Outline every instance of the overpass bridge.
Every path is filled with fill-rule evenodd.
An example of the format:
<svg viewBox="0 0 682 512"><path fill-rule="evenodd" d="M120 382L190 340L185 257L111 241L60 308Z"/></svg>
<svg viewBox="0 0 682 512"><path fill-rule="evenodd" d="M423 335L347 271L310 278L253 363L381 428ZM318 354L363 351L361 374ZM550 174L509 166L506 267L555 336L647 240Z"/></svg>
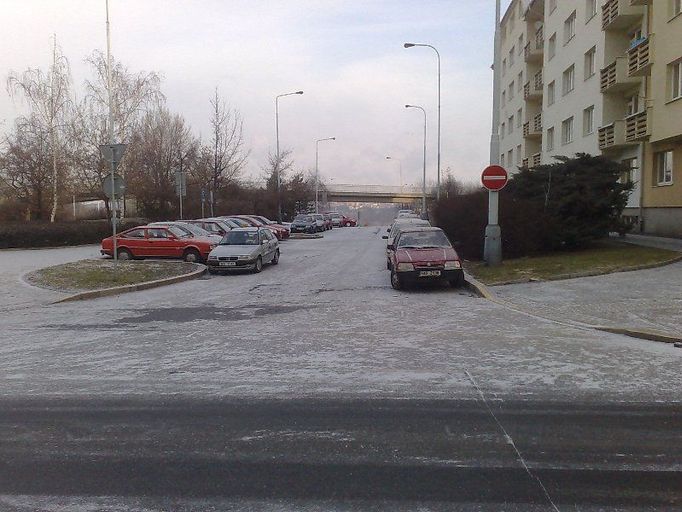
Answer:
<svg viewBox="0 0 682 512"><path fill-rule="evenodd" d="M346 184L321 184L320 189L320 198L322 203L335 202L356 202L379 203L394 203L399 204L412 203L422 199L422 188L413 186L360 185ZM426 194L427 200L435 198L435 191L427 187Z"/></svg>

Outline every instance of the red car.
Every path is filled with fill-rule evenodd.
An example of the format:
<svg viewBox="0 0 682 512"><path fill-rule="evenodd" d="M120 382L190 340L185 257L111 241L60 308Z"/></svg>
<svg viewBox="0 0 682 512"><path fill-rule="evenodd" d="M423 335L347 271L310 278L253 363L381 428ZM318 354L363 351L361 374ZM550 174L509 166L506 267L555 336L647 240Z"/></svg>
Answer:
<svg viewBox="0 0 682 512"><path fill-rule="evenodd" d="M135 258L180 258L189 262L202 262L206 260L211 250L215 247L216 243L208 239L189 236L187 232L174 226L170 225L165 227L155 226L140 226L117 234L117 255L120 260L129 260ZM113 237L102 239L100 252L104 255L113 256Z"/></svg>
<svg viewBox="0 0 682 512"><path fill-rule="evenodd" d="M264 227L272 231L272 233L276 236L278 240L282 240L285 237L284 232L287 229L282 226L276 227L276 225L268 224L260 220L254 216L248 215L235 215L231 217L234 217L240 219L248 223L254 227Z"/></svg>
<svg viewBox="0 0 682 512"><path fill-rule="evenodd" d="M252 217L263 222L266 226L273 227L281 231L282 236L283 237L279 239L286 239L290 237L290 230L285 226L260 215L253 215L249 216Z"/></svg>
<svg viewBox="0 0 682 512"><path fill-rule="evenodd" d="M401 290L406 284L410 284L438 280L444 280L448 282L454 287L460 287L465 283L464 274L460 258L442 230L436 227L416 227L403 230L390 246L391 284L394 289Z"/></svg>
<svg viewBox="0 0 682 512"><path fill-rule="evenodd" d="M344 215L343 217L342 215L342 223L341 225L345 227L354 227L357 225L357 221Z"/></svg>

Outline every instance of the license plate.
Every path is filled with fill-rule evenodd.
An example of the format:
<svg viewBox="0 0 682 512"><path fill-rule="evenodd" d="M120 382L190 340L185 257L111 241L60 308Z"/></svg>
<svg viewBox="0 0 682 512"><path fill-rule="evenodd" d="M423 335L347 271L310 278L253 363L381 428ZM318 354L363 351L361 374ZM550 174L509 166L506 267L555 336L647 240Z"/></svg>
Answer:
<svg viewBox="0 0 682 512"><path fill-rule="evenodd" d="M236 266L236 262L230 261L222 261L224 262L219 262L219 266L224 267Z"/></svg>
<svg viewBox="0 0 682 512"><path fill-rule="evenodd" d="M420 271L419 276L420 277L438 277L442 274L440 270L432 270L430 271Z"/></svg>

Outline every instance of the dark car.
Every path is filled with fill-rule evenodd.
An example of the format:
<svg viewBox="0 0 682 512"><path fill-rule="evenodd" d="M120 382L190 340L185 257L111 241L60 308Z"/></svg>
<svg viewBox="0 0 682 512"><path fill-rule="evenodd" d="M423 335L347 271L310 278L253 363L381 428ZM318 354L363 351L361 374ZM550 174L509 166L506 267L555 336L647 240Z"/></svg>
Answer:
<svg viewBox="0 0 682 512"><path fill-rule="evenodd" d="M291 224L290 229L291 233L315 233L318 229L317 223L315 219L310 215L301 214L296 216Z"/></svg>
<svg viewBox="0 0 682 512"><path fill-rule="evenodd" d="M418 227L420 228L403 229L391 247L391 284L393 288L398 290L409 284L438 280L444 280L448 282L454 287L461 287L464 283L464 274L460 258L443 231L436 227Z"/></svg>

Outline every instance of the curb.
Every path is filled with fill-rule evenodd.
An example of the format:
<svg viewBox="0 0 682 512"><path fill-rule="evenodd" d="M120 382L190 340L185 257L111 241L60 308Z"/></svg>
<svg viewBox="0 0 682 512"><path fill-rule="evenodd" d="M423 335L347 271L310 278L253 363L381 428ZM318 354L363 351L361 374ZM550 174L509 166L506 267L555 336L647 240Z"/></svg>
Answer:
<svg viewBox="0 0 682 512"><path fill-rule="evenodd" d="M20 247L0 248L0 252L21 251L33 251L44 250L65 249L74 248L95 247L99 247L102 245L98 242L93 242L95 243L72 245L51 246L39 247Z"/></svg>
<svg viewBox="0 0 682 512"><path fill-rule="evenodd" d="M318 233L316 234L294 233L292 233L289 238L289 240L295 240L316 239L320 239L324 238L324 235Z"/></svg>
<svg viewBox="0 0 682 512"><path fill-rule="evenodd" d="M140 283L77 293L59 300L52 302L52 304L56 304L74 301L91 299L110 296L149 289L182 282L194 279L206 273L207 267L201 264L201 268L189 273L162 279Z"/></svg>
<svg viewBox="0 0 682 512"><path fill-rule="evenodd" d="M621 335L651 341L674 344L682 343L682 337L665 333L658 331L611 327L586 324L581 324L580 327L587 327L598 331ZM572 322L563 321L528 312L523 308L506 302L498 298L484 285L468 274L465 274L465 286L479 297L483 298L501 306L510 308L522 312L551 321L561 323L567 325L572 325ZM677 259L682 261L682 257ZM657 266L663 266L658 263ZM648 268L656 268L650 266Z"/></svg>

